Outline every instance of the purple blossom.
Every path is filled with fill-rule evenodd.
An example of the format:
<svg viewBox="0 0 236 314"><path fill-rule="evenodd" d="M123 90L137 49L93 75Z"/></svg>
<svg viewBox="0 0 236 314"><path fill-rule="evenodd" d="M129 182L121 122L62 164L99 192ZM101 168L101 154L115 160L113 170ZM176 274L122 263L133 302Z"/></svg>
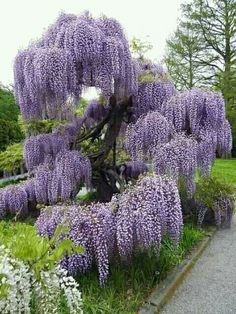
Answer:
<svg viewBox="0 0 236 314"><path fill-rule="evenodd" d="M163 104L169 100L175 93L175 89L173 84L170 80L162 79L163 80L158 79L150 82L142 82L139 84L137 97L135 97L134 104L134 114L137 118L141 116L146 114L151 111L156 111L161 112Z"/></svg>
<svg viewBox="0 0 236 314"><path fill-rule="evenodd" d="M154 111L149 113L145 116L141 116L135 123L128 126L126 133L125 147L129 154L131 155L132 159L142 158L146 155L147 156L152 156L154 150L159 144L168 142L170 139L174 131L171 124L158 112Z"/></svg>
<svg viewBox="0 0 236 314"><path fill-rule="evenodd" d="M131 178L139 178L137 177L141 174L147 173L148 169L146 164L142 161L127 161L121 165L119 169L120 171L120 175L126 179Z"/></svg>
<svg viewBox="0 0 236 314"><path fill-rule="evenodd" d="M26 164L28 170L31 171L39 165L44 163L49 157L55 159L56 155L61 151L65 150L69 148L69 140L66 136L55 133L51 133L49 134L41 134L36 136L32 136L28 138L25 142L24 149L24 157Z"/></svg>
<svg viewBox="0 0 236 314"><path fill-rule="evenodd" d="M109 109L106 107L105 107L96 100L92 100L87 106L85 111L84 116L86 119L86 124L92 126L103 119L107 114Z"/></svg>
<svg viewBox="0 0 236 314"><path fill-rule="evenodd" d="M162 110L162 114L171 122L174 124L176 131L186 131L194 135L198 136L200 131L204 128L208 127L210 131L211 130L217 131L222 125L225 118L225 110L224 101L222 95L218 93L194 88L188 91L178 93L171 98L168 102L164 103Z"/></svg>
<svg viewBox="0 0 236 314"><path fill-rule="evenodd" d="M99 203L95 203L83 208L77 205L49 207L41 212L41 214L37 220L36 225L39 234L51 237L55 230L57 225L61 223L69 225L69 232L67 236L76 244L84 246L85 252L78 255L67 256L61 262L62 267L67 269L71 274L82 273L89 270L94 262L98 268L100 284L104 285L109 274L109 266L116 252L119 253L121 260L126 260L132 257L134 251L138 249L145 249L154 246L158 251L160 246L161 241L163 234L168 234L175 243L179 240L181 233L183 223L179 197L177 188L175 182L168 179L154 176L140 179L136 186L124 192L123 194L114 196L111 202L105 204Z"/></svg>
<svg viewBox="0 0 236 314"><path fill-rule="evenodd" d="M197 142L194 138L188 137L183 134L178 134L169 142L158 146L155 152L154 157L154 169L155 173L162 175L164 174L172 176L174 179L178 179L180 176L184 179L188 189L190 196L194 191L194 177L198 166L197 159L197 149L198 147Z"/></svg>
<svg viewBox="0 0 236 314"><path fill-rule="evenodd" d="M137 77L134 64L130 54L128 42L120 25L117 21L105 17L97 19L92 18L89 14L85 14L78 17L70 14L62 14L55 23L48 30L39 41L29 46L26 50L19 52L15 60L14 69L16 96L21 108L22 113L25 119L42 118L55 118L64 119L64 114L65 105L69 98L74 102L78 100L81 94L83 86L94 86L101 89L103 96L108 97L114 94L119 98L132 95L137 88Z"/></svg>
<svg viewBox="0 0 236 314"><path fill-rule="evenodd" d="M0 193L1 207L1 216L3 216L6 214L13 214L17 216L18 217L25 217L28 213L28 203L27 194L23 186L19 185L14 185L1 189Z"/></svg>

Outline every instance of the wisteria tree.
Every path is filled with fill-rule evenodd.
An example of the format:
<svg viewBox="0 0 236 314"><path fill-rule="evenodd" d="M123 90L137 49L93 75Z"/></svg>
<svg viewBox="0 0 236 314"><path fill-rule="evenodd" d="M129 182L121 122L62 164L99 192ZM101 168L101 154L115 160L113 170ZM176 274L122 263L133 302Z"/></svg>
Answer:
<svg viewBox="0 0 236 314"><path fill-rule="evenodd" d="M167 74L162 67L145 60L133 59L129 50L129 45L122 28L116 20L103 17L95 19L87 13L80 16L69 14L61 14L55 23L44 34L41 39L29 45L27 49L20 51L16 57L14 66L15 84L15 94L25 121L32 122L44 119L55 119L61 121L60 125L54 128L53 133L35 134L35 129L29 130L24 150L25 161L31 178L26 184L24 190L29 191L17 196L20 202L25 203L30 190L35 190L37 203L48 205L71 199L76 195L83 184L97 189L101 200L109 201L114 193L119 191L127 177L137 176L147 170L144 161L154 162L155 173L168 174L176 178L182 175L191 194L194 190L194 175L198 168L207 176L216 155L229 155L231 148L231 133L229 124L225 117L224 101L220 94L204 90L196 89L185 92L177 92ZM100 98L91 102L86 109L83 116L75 115L75 107L79 102L82 91L91 86L96 87L101 94ZM125 147L132 160L119 166L116 161L116 143L119 136L125 139ZM94 151L84 151L83 146L84 141L96 144Z"/></svg>
<svg viewBox="0 0 236 314"><path fill-rule="evenodd" d="M225 106L221 94L206 90L194 89L186 92L177 92L172 82L163 68L147 60L133 59L129 50L129 45L122 28L116 20L105 17L95 18L87 13L80 16L69 14L62 14L40 39L18 53L14 63L15 85L15 94L25 121L32 122L44 119L54 119L61 122L49 134L36 134L34 129L30 130L24 146L24 156L30 179L21 185L6 188L0 195L0 211L2 215L8 212L15 212L22 217L37 204L57 205L40 216L37 224L40 234L52 235L57 224L70 217L71 223L70 237L77 243L85 245L87 249L86 254L81 257L72 257L62 262L72 271L78 268L83 271L90 267L94 256L98 264L101 284L105 281L108 271L108 258L114 250L113 242L117 243L116 247L121 258L128 257L136 245L145 247L153 245L159 246L162 235L166 232L174 239L178 240L182 224L182 216L177 187L178 180L182 179L189 195L193 194L195 188L194 177L198 170L204 175L208 175L217 153L222 156L230 153L232 140L230 126L225 117ZM108 203L97 203L84 210L72 202L83 185L97 190L99 199ZM83 116L76 115L76 106L79 102L82 92L89 87L97 87L101 97L88 104ZM147 163L152 164L156 175L142 179L135 188L112 197L114 193L123 192L127 181L147 172ZM130 156L130 160L121 164L117 160L117 143L123 143L123 147ZM62 210L61 203L67 203L67 210Z"/></svg>

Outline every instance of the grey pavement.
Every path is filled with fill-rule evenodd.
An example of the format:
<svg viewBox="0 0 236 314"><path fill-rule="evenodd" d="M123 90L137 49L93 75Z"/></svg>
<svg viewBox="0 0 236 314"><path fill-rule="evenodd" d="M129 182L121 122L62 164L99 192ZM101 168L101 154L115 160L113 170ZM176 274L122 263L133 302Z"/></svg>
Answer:
<svg viewBox="0 0 236 314"><path fill-rule="evenodd" d="M197 262L192 270L184 281L168 304L163 309L160 313L165 314L236 314L236 217L234 216L231 229L226 229L218 231L203 254Z"/></svg>

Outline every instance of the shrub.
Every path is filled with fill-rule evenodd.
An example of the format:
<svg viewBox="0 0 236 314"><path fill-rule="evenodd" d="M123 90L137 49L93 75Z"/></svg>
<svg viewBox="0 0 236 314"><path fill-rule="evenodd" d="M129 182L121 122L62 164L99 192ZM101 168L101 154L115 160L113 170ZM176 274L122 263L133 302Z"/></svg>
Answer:
<svg viewBox="0 0 236 314"><path fill-rule="evenodd" d="M22 143L16 143L18 144L9 145L5 151L0 153L0 171L1 171L9 173L17 173L18 170L22 168L24 164L23 157L23 147Z"/></svg>
<svg viewBox="0 0 236 314"><path fill-rule="evenodd" d="M76 244L83 245L86 249L84 254L71 256L64 258L62 262L63 268L68 269L70 274L82 273L90 269L94 263L98 266L100 284L104 285L107 279L109 272L109 267L115 256L122 261L129 262L136 250L143 250L154 247L157 253L159 251L162 238L166 233L175 244L179 241L182 230L182 215L178 191L175 182L164 177L153 176L141 178L138 182L137 185L128 189L122 194L114 196L110 203L93 203L86 207L82 207L77 205L49 207L42 212L36 223L39 234L45 236L52 237L57 226L65 223L69 224L69 237Z"/></svg>
<svg viewBox="0 0 236 314"><path fill-rule="evenodd" d="M63 299L66 309L71 313L81 313L81 297L77 284L72 277L68 276L66 271L57 266L59 260L66 254L77 253L82 252L81 247L77 247L69 240L63 240L55 247L55 245L62 233L66 231L66 227L57 229L54 236L51 240L37 236L34 227L23 224L10 224L6 222L1 222L0 227L0 242L4 245L0 245L0 312L9 314L20 313L31 313L32 309L36 313L59 313L62 299Z"/></svg>
<svg viewBox="0 0 236 314"><path fill-rule="evenodd" d="M207 178L201 178L198 180L195 195L195 201L196 205L197 215L198 224L201 225L204 221L210 223L214 222L217 226L221 226L230 227L233 213L234 209L235 195L235 188L223 180L213 176L211 176Z"/></svg>

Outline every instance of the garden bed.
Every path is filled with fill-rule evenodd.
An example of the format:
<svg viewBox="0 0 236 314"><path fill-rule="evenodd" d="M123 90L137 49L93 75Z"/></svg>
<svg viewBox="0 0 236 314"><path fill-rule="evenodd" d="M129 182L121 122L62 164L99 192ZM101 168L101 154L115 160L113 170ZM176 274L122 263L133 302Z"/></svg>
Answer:
<svg viewBox="0 0 236 314"><path fill-rule="evenodd" d="M168 239L163 240L159 258L151 251L147 252L137 253L131 265L112 265L109 278L105 287L101 288L98 281L98 275L96 269L90 272L77 278L82 293L84 314L92 313L100 314L119 313L124 313L128 314L135 313L146 299L157 284L166 277L170 270L182 262L186 255L193 247L197 245L204 236L205 232L191 225L185 225L182 239L178 248L175 248ZM0 231L3 236L1 240L8 246L12 238L17 239L18 228L22 233L21 223L17 223L10 221L7 222L3 221L0 224ZM63 307L63 301L62 304L61 314L68 314L67 310ZM27 228L34 228L34 226L27 224Z"/></svg>

